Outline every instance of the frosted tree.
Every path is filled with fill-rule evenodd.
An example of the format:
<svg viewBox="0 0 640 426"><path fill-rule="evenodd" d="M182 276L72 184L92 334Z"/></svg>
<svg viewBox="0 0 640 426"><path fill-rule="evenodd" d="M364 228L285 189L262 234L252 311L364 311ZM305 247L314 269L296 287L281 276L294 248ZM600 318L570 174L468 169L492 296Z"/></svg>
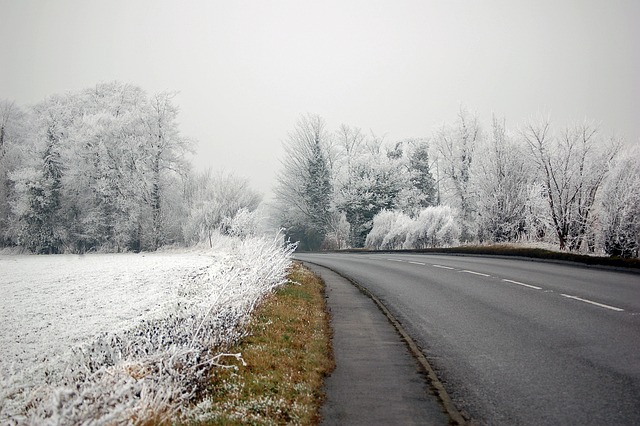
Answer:
<svg viewBox="0 0 640 426"><path fill-rule="evenodd" d="M346 181L342 183L339 193L337 205L340 210L345 213L346 218L350 225L350 242L353 247L362 247L365 243L366 238L373 226L373 217L383 210L393 210L396 206L402 186L402 174L398 173L396 168L397 164L384 155L376 155L372 153L367 155L363 155L351 164Z"/></svg>
<svg viewBox="0 0 640 426"><path fill-rule="evenodd" d="M12 101L4 100L0 100L0 159L2 159L6 152L6 146L12 138L16 138L13 134L17 123L21 119L22 113L19 107Z"/></svg>
<svg viewBox="0 0 640 426"><path fill-rule="evenodd" d="M326 232L330 216L331 200L332 189L331 178L326 158L320 143L320 139L317 138L312 146L311 155L308 161L308 175L305 180L303 185L313 225L322 232Z"/></svg>
<svg viewBox="0 0 640 426"><path fill-rule="evenodd" d="M604 185L601 200L601 210L602 242L605 252L610 255L628 258L633 257L638 257L640 248L640 155L636 147L628 147L614 166L610 175Z"/></svg>
<svg viewBox="0 0 640 426"><path fill-rule="evenodd" d="M168 175L183 173L188 166L183 156L191 150L191 142L180 134L177 123L178 107L173 103L174 93L163 92L152 97L143 120L146 126L148 138L142 149L146 154L146 172L142 177L147 177L146 184L146 190L147 200L151 208L152 224L152 249L156 249L163 244L163 219L162 210L164 201L163 196L164 191L163 184Z"/></svg>
<svg viewBox="0 0 640 426"><path fill-rule="evenodd" d="M420 196L416 203L422 208L435 205L435 191L436 193L435 180L431 172L431 167L428 154L429 148L426 141L420 141L411 155L409 162L411 174L411 182L414 188L417 189Z"/></svg>
<svg viewBox="0 0 640 426"><path fill-rule="evenodd" d="M605 141L598 137L598 128L586 123L568 127L558 136L553 136L548 119L528 123L521 133L529 148L538 170L538 175L545 188L549 211L560 248L575 251L580 250L587 232L597 195L609 168L609 164L619 151L620 143L613 139Z"/></svg>
<svg viewBox="0 0 640 426"><path fill-rule="evenodd" d="M53 96L35 107L36 120L30 137L34 138L33 142L34 150L32 160L32 165L14 173L12 178L17 181L21 197L13 206L22 224L19 234L19 243L34 253L49 254L62 252L65 236L65 223L62 208L62 180L64 169L62 158L63 144L72 114L72 103L68 97Z"/></svg>
<svg viewBox="0 0 640 426"><path fill-rule="evenodd" d="M437 150L440 169L445 179L443 183L447 185L450 196L444 197L444 202L456 206L460 211L461 241L472 241L475 237L475 213L476 209L472 189L472 163L475 151L481 137L480 126L476 117L468 113L465 109L461 109L454 125L443 126L434 136L435 149Z"/></svg>
<svg viewBox="0 0 640 426"><path fill-rule="evenodd" d="M494 115L492 126L492 135L482 147L482 154L477 161L475 189L477 196L479 238L495 242L514 241L526 234L526 224L528 188L531 181L531 173L524 150L507 133L504 122L499 121Z"/></svg>
<svg viewBox="0 0 640 426"><path fill-rule="evenodd" d="M301 117L296 124L295 128L288 136L285 146L285 157L282 170L278 176L278 183L275 190L276 201L282 212L281 224L286 230L288 236L295 240L300 240L302 248L319 248L327 233L332 216L331 204L333 191L331 174L329 162L330 154L330 143L324 120L320 116L310 114Z"/></svg>
<svg viewBox="0 0 640 426"><path fill-rule="evenodd" d="M214 173L209 169L203 172L191 175L187 184L186 199L188 215L184 225L184 232L188 241L194 243L205 241L212 245L213 236L218 232L236 234L251 234L251 230L239 230L240 225L245 222L249 224L255 218L249 217L258 207L261 201L261 196L250 187L247 179L236 176L232 174ZM236 217L242 212L241 217Z"/></svg>
<svg viewBox="0 0 640 426"><path fill-rule="evenodd" d="M352 160L356 158L363 153L366 147L365 145L366 137L364 133L358 128L349 126L345 124L342 124L335 133L334 138L336 145L336 147L339 151L339 155L343 160L344 166L348 166Z"/></svg>
<svg viewBox="0 0 640 426"><path fill-rule="evenodd" d="M398 208L411 216L416 216L420 210L436 203L436 183L431 171L431 166L429 152L429 147L427 141L423 139L407 139L399 142L388 154L389 158L395 162L397 173L401 174L402 185L400 193L398 197Z"/></svg>
<svg viewBox="0 0 640 426"><path fill-rule="evenodd" d="M228 234L234 236L244 239L248 237L252 237L257 234L258 226L258 217L255 210L250 212L247 208L241 208L235 215L234 217L229 219L227 223Z"/></svg>
<svg viewBox="0 0 640 426"><path fill-rule="evenodd" d="M528 185L526 190L525 215L525 236L531 241L545 241L555 243L555 232L549 211L547 199L547 191L545 186L539 181L534 181Z"/></svg>
<svg viewBox="0 0 640 426"><path fill-rule="evenodd" d="M102 84L83 91L50 97L29 110L29 125L24 132L25 148L20 165L8 175L15 190L11 199L12 213L18 218L17 235L25 246L36 252L82 251L97 249L112 251L154 249L166 242L182 241L181 226L176 225L185 215L181 214L184 204L180 182L189 168L183 156L189 150L189 141L180 135L176 122L177 111L170 94L160 94L150 100L141 88L115 82Z"/></svg>
<svg viewBox="0 0 640 426"><path fill-rule="evenodd" d="M21 149L23 144L24 130L26 117L22 109L12 101L4 100L0 100L0 246L9 245L15 245L17 236L16 219L12 211L10 203L14 193L14 189L13 184L9 177L21 164L22 160L22 154Z"/></svg>
<svg viewBox="0 0 640 426"><path fill-rule="evenodd" d="M346 218L346 213L337 210L333 210L328 225L328 231L323 242L322 249L343 249L349 247L350 229L350 225Z"/></svg>
<svg viewBox="0 0 640 426"><path fill-rule="evenodd" d="M145 130L141 120L147 99L143 90L135 86L115 82L97 85L78 94L83 103L83 112L70 131L71 154L69 160L70 166L65 179L65 186L69 195L69 200L78 211L76 226L80 227L76 240L77 249L81 251L97 248L111 251L140 250L145 217L143 179L145 155L139 145L145 138Z"/></svg>
<svg viewBox="0 0 640 426"><path fill-rule="evenodd" d="M418 139L400 141L392 147L387 147L381 138L372 135L367 137L358 129L343 124L330 137L324 133L324 124L315 116L307 116L300 120L285 147L287 155L276 193L278 200L280 223L286 226L295 239L303 240L302 248L319 248L324 239L324 247L362 246L372 226L372 218L383 209L399 208L411 214L434 202L435 182L431 174L426 141Z"/></svg>
<svg viewBox="0 0 640 426"><path fill-rule="evenodd" d="M362 155L367 155L367 143L365 134L359 128L351 127L343 123L334 133L332 137L334 141L335 154L336 160L334 169L332 171L332 181L333 185L336 190L346 184L349 178L349 172L354 162Z"/></svg>
<svg viewBox="0 0 640 426"><path fill-rule="evenodd" d="M340 210L338 205L341 201L340 191L343 187L347 186L350 178L349 174L352 169L352 165L356 162L361 155L367 155L368 151L367 137L359 128L341 124L338 129L334 132L332 138L334 142L334 155L335 159L332 171L332 185L335 190L332 199L332 210L329 222L328 231L323 248L338 249L344 248L349 246L351 242L351 226L344 211Z"/></svg>

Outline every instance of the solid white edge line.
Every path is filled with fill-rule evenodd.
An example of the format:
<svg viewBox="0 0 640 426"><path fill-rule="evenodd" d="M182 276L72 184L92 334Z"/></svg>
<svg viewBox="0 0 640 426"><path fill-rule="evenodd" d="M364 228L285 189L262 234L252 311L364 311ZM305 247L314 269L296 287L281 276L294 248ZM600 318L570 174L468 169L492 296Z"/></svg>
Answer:
<svg viewBox="0 0 640 426"><path fill-rule="evenodd" d="M564 297L568 298L573 299L587 303L604 308L620 312L624 311L624 309L619 308L612 306L585 299L575 296L564 294L560 294Z"/></svg>
<svg viewBox="0 0 640 426"><path fill-rule="evenodd" d="M441 265L434 264L431 266L438 268L446 269L450 270L454 270L455 268L450 267Z"/></svg>
<svg viewBox="0 0 640 426"><path fill-rule="evenodd" d="M523 283L517 281L506 279L502 279L502 281L506 282L511 283L529 288L537 290L541 290L543 288L536 286L532 285Z"/></svg>
<svg viewBox="0 0 640 426"><path fill-rule="evenodd" d="M490 277L490 275L473 271L467 270L463 270L459 272L474 274L475 275L477 275L486 277Z"/></svg>
<svg viewBox="0 0 640 426"><path fill-rule="evenodd" d="M408 263L417 265L421 265L424 266L425 264L425 263L410 261L408 261Z"/></svg>

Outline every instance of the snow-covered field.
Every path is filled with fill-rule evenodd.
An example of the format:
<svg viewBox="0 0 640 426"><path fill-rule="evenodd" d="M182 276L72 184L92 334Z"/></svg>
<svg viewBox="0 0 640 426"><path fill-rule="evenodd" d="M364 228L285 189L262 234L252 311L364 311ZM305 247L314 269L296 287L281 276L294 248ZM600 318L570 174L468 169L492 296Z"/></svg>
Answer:
<svg viewBox="0 0 640 426"><path fill-rule="evenodd" d="M78 423L101 424L126 422L151 416L175 416L188 414L187 406L204 384L207 370L214 366L225 346L242 336L242 323L262 296L285 280L291 249L276 241L261 239L220 239L215 249L172 250L158 253L31 256L0 256L0 423Z"/></svg>

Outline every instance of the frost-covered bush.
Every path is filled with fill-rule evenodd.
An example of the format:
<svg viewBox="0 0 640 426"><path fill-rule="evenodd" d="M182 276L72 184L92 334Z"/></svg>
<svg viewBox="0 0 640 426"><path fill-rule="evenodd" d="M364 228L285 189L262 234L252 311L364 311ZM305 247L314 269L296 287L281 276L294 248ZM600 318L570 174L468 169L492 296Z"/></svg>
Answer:
<svg viewBox="0 0 640 426"><path fill-rule="evenodd" d="M412 223L411 218L407 215L399 211L395 211L383 210L374 217L373 222L373 227L371 231L367 236L366 241L366 246L375 249L390 250L402 248L405 242L407 236L407 232Z"/></svg>
<svg viewBox="0 0 640 426"><path fill-rule="evenodd" d="M231 356L241 359L241 354L224 354L225 350L244 336L244 326L256 304L270 291L284 282L294 246L281 244L281 239L219 237L215 242L215 252L209 251L197 254L211 257L211 264L190 271L186 277L177 277L173 300L124 330L103 333L63 354L48 358L28 370L14 371L0 360L0 423L29 424L119 424L139 422L151 419L155 422L175 420L188 413L188 407L195 397L206 389L207 378L212 368L219 366L221 358Z"/></svg>
<svg viewBox="0 0 640 426"><path fill-rule="evenodd" d="M259 223L259 219L257 210L251 211L248 209L243 207L231 218L229 218L222 223L227 226L227 231L229 235L237 237L244 238L255 236L258 232Z"/></svg>
<svg viewBox="0 0 640 426"><path fill-rule="evenodd" d="M382 249L399 249L403 247L412 222L411 218L403 213L399 213L395 222L388 233L383 240L382 245Z"/></svg>
<svg viewBox="0 0 640 426"><path fill-rule="evenodd" d="M396 218L396 214L394 211L384 210L374 216L372 229L367 235L365 244L367 248L381 249L384 239L389 233L392 227L394 226Z"/></svg>
<svg viewBox="0 0 640 426"><path fill-rule="evenodd" d="M321 249L326 250L333 250L346 248L349 244L350 226L344 213L339 213L335 212L330 215L326 234L321 246Z"/></svg>
<svg viewBox="0 0 640 426"><path fill-rule="evenodd" d="M460 236L460 229L456 221L456 211L447 205L423 208L414 220L400 211L382 211L374 217L372 230L368 235L366 241L367 247L384 250L405 248L407 249L449 246L458 244Z"/></svg>
<svg viewBox="0 0 640 426"><path fill-rule="evenodd" d="M228 233L232 221L241 210L245 210L240 219L248 219L247 213L255 211L260 204L261 196L250 188L246 179L223 173L215 174L208 170L204 172L194 175L187 184L189 207L183 226L185 241L191 244L195 244L208 241L212 246L212 240L218 232Z"/></svg>
<svg viewBox="0 0 640 426"><path fill-rule="evenodd" d="M436 206L434 207L428 207L420 211L419 215L414 219L405 241L404 247L418 249L423 248L449 246L457 244L460 237L460 227L455 223L456 215L455 210L448 206Z"/></svg>

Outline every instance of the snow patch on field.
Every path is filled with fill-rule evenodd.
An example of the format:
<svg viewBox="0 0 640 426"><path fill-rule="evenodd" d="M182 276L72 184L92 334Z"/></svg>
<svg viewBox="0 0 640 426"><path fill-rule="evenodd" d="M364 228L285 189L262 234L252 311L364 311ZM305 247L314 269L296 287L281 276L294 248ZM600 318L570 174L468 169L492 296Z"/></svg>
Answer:
<svg viewBox="0 0 640 426"><path fill-rule="evenodd" d="M77 423L102 424L148 418L156 415L156 420L185 414L194 396L205 387L207 373L220 359L221 351L244 335L242 326L257 302L274 287L284 282L292 248L271 240L259 239L226 239L213 250L172 251L146 254L110 254L39 256L0 256L0 423Z"/></svg>

